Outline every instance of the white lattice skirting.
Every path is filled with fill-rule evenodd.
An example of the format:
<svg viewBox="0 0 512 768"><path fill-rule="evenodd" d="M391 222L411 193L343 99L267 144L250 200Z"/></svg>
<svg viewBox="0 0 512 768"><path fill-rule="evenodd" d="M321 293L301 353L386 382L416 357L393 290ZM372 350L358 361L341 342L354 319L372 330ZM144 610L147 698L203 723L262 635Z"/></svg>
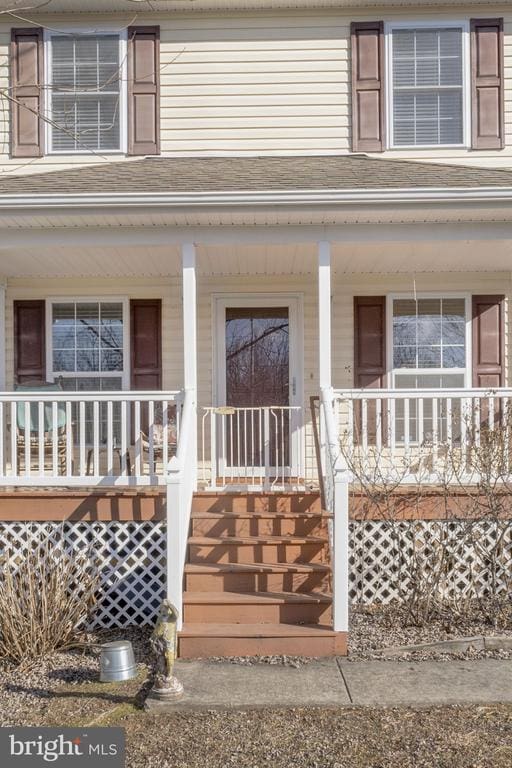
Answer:
<svg viewBox="0 0 512 768"><path fill-rule="evenodd" d="M404 597L413 586L419 564L427 575L440 567L443 575L439 585L446 595L485 595L494 579L500 592L511 590L512 558L512 522L497 524L489 522L474 524L468 537L467 523L436 521L394 522L368 521L350 523L350 596L353 603L385 603ZM49 538L64 545L69 552L91 552L100 568L101 583L91 628L103 627L108 628L147 624L153 622L164 594L166 562L165 557L165 523L139 522L114 522L42 523L2 522L0 526L0 559L18 560L24 553Z"/></svg>

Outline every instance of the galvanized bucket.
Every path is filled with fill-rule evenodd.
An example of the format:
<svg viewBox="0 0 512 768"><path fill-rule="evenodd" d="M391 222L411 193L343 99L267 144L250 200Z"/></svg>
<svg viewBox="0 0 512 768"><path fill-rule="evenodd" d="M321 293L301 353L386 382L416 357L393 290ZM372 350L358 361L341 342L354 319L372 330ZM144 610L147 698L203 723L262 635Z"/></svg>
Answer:
<svg viewBox="0 0 512 768"><path fill-rule="evenodd" d="M117 682L132 679L137 675L137 671L131 642L127 641L114 641L101 644L100 665L100 682Z"/></svg>

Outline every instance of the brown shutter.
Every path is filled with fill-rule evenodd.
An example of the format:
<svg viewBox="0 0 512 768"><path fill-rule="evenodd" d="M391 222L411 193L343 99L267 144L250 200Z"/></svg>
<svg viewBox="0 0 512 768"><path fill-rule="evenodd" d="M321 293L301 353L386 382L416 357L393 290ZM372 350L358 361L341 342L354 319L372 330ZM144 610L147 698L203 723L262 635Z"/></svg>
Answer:
<svg viewBox="0 0 512 768"><path fill-rule="evenodd" d="M386 301L384 296L377 297L358 296L354 298L354 387L384 388L386 384L386 351L385 328L385 311Z"/></svg>
<svg viewBox="0 0 512 768"><path fill-rule="evenodd" d="M384 147L384 41L383 22L359 22L351 24L352 87L352 151L382 151Z"/></svg>
<svg viewBox="0 0 512 768"><path fill-rule="evenodd" d="M12 90L11 113L11 154L15 157L37 157L44 154L44 125L41 117L43 105L42 90L44 83L43 30L39 28L21 28L11 30L11 86Z"/></svg>
<svg viewBox="0 0 512 768"><path fill-rule="evenodd" d="M481 296L475 295L472 301L472 353L473 387L496 388L504 385L505 376L504 355L504 313L503 308L504 296L494 295Z"/></svg>
<svg viewBox="0 0 512 768"><path fill-rule="evenodd" d="M472 117L472 148L477 149L501 149L504 145L504 97L503 92L504 70L503 47L503 19L472 19L471 24Z"/></svg>
<svg viewBox="0 0 512 768"><path fill-rule="evenodd" d="M359 388L382 388L386 386L386 370L385 315L386 301L385 296L379 297L354 297L354 385ZM370 400L367 404L367 436L368 444L372 445L376 444L377 432L377 412L375 403ZM356 439L360 441L360 433L362 417L360 408L356 408L354 426ZM386 425L383 419L381 424L383 444L386 442Z"/></svg>
<svg viewBox="0 0 512 768"><path fill-rule="evenodd" d="M44 383L46 378L45 331L45 300L31 300L27 301L14 301L14 362L15 384Z"/></svg>
<svg viewBox="0 0 512 768"><path fill-rule="evenodd" d="M136 390L160 390L162 386L161 345L161 301L154 299L144 300L131 300L131 322L130 326L131 340L131 389Z"/></svg>
<svg viewBox="0 0 512 768"><path fill-rule="evenodd" d="M129 27L128 32L128 120L129 127L128 144L128 153L134 155L154 155L160 153L160 28L156 26L148 27Z"/></svg>

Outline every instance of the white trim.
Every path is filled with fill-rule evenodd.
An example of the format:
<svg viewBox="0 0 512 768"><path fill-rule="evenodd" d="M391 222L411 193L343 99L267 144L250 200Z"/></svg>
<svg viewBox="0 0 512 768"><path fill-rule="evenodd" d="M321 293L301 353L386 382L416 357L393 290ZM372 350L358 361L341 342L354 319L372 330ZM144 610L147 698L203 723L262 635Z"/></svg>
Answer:
<svg viewBox="0 0 512 768"><path fill-rule="evenodd" d="M469 149L471 144L471 83L470 40L470 28L468 20L416 20L412 19L408 21L386 21L384 26L385 42L385 89L387 149L392 150L445 149ZM462 83L463 103L463 142L459 144L431 144L395 145L394 140L393 99L393 30L398 29L423 29L426 28L461 28L462 34L463 77Z"/></svg>
<svg viewBox="0 0 512 768"><path fill-rule="evenodd" d="M6 283L0 283L0 391L4 391L6 388Z"/></svg>
<svg viewBox="0 0 512 768"><path fill-rule="evenodd" d="M45 29L43 38L44 44L44 63L45 81L43 110L46 117L45 126L45 155L49 156L86 155L126 155L128 143L128 118L127 111L128 105L127 82L128 75L127 66L127 29L108 29L108 25L102 26L102 30L91 30L78 25L72 25L63 30ZM52 94L51 90L52 76L52 49L51 38L71 34L80 34L84 36L97 37L107 35L117 35L119 39L120 82L119 99L120 139L120 147L116 150L92 149L52 150Z"/></svg>
<svg viewBox="0 0 512 768"><path fill-rule="evenodd" d="M57 194L53 193L33 194L0 194L0 211L20 208L24 211L43 208L60 209L90 208L99 209L112 207L131 208L136 207L163 208L182 208L230 206L234 208L245 206L306 206L388 204L415 204L427 202L454 203L512 202L512 186L484 186L477 187L407 187L380 189L311 189L278 191L262 190L255 192L243 190L235 192L197 192L186 194L160 193L87 193ZM438 162L440 172L443 164Z"/></svg>
<svg viewBox="0 0 512 768"><path fill-rule="evenodd" d="M471 293L467 292L456 292L444 291L428 292L422 291L415 294L410 292L389 293L386 297L386 366L389 379L388 387L395 390L395 373L406 375L441 375L460 374L464 375L464 388L468 388L471 384L472 378L472 340ZM423 299L425 298L448 299L452 298L463 299L465 303L465 343L466 363L465 368L411 368L395 369L393 362L393 301L401 299Z"/></svg>
<svg viewBox="0 0 512 768"><path fill-rule="evenodd" d="M55 375L72 378L89 378L93 377L110 378L121 378L123 391L130 390L130 336L131 332L130 325L129 298L125 296L102 296L79 296L62 295L45 297L45 309L46 327L45 331L46 341L46 381L51 382L55 381ZM123 370L112 372L68 372L68 374L54 373L53 367L52 306L56 303L117 303L122 305L123 317Z"/></svg>

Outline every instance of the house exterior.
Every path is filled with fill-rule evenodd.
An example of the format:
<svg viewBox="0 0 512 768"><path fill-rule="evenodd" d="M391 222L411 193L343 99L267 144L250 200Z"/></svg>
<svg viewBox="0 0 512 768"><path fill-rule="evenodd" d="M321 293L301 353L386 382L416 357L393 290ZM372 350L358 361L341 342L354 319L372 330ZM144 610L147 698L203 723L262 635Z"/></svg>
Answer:
<svg viewBox="0 0 512 768"><path fill-rule="evenodd" d="M348 629L348 491L353 478L340 444L385 452L393 461L428 444L467 444L462 415L486 409L488 424L498 423L509 396L512 223L511 13L506 2L410 2L199 0L185 9L180 1L142 3L108 0L83 5L72 0L55 0L39 8L11 1L0 18L0 251L0 428L0 517L5 523L61 520L115 524L166 520L167 593L184 614L181 642L183 655L271 652L317 654L345 652ZM152 588L146 580L129 582L135 593ZM434 470L424 480L435 485Z"/></svg>

